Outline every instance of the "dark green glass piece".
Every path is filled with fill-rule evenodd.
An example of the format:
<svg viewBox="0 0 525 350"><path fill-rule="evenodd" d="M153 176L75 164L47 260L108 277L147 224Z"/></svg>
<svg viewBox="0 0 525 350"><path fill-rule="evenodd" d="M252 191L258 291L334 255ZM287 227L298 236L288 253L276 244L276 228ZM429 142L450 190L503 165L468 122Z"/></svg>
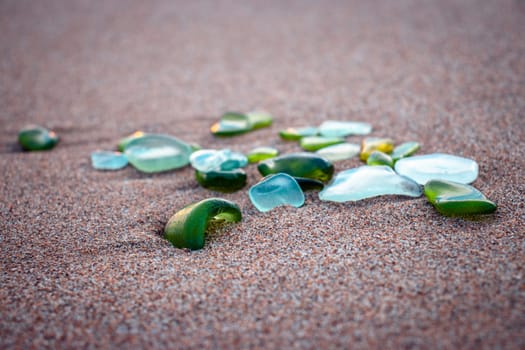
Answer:
<svg viewBox="0 0 525 350"><path fill-rule="evenodd" d="M387 154L383 152L379 151L374 151L368 156L367 161L367 165L373 165L371 166L378 165L384 165L388 166L392 168L394 164L394 163L391 157Z"/></svg>
<svg viewBox="0 0 525 350"><path fill-rule="evenodd" d="M20 131L18 135L18 141L24 150L29 151L35 151L50 150L58 143L59 139L55 132L49 130L40 126L27 126Z"/></svg>
<svg viewBox="0 0 525 350"><path fill-rule="evenodd" d="M324 187L324 183L318 180L309 178L299 177L295 177L295 179L303 191L318 190L322 190Z"/></svg>
<svg viewBox="0 0 525 350"><path fill-rule="evenodd" d="M203 172L196 170L195 174L197 180L200 185L204 187L215 191L228 193L229 192L234 192L242 188L246 185L247 175L243 169L238 168L233 170L227 171L215 171Z"/></svg>
<svg viewBox="0 0 525 350"><path fill-rule="evenodd" d="M174 245L179 248L188 248L194 250L200 249L204 247L206 229L211 221L239 222L243 218L239 206L233 202L219 198L209 198L187 206L173 215L165 226L164 237Z"/></svg>
<svg viewBox="0 0 525 350"><path fill-rule="evenodd" d="M262 162L258 165L259 172L264 176L271 174L281 173L285 173L295 177L301 177L319 180L319 181L326 182L332 178L334 171L334 165L324 158L312 153L301 152L283 155L278 157L266 160Z"/></svg>
<svg viewBox="0 0 525 350"><path fill-rule="evenodd" d="M419 150L420 146L421 145L417 142L413 141L409 142L406 142L400 145L395 147L391 154L391 157L394 162L402 158L408 157L414 154Z"/></svg>
<svg viewBox="0 0 525 350"><path fill-rule="evenodd" d="M486 198L480 191L469 185L443 180L429 180L424 187L424 193L431 204L441 213L448 216L461 216L485 214L494 212L497 208L496 204Z"/></svg>

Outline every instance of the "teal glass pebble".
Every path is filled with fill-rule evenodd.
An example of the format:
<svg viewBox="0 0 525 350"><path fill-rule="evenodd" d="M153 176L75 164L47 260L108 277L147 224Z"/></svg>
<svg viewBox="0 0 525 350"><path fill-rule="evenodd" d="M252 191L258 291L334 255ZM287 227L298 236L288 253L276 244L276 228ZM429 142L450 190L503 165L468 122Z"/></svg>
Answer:
<svg viewBox="0 0 525 350"><path fill-rule="evenodd" d="M384 165L392 168L394 165L394 163L391 157L387 154L383 152L379 151L373 151L369 156L367 159L367 165L374 166L380 165Z"/></svg>
<svg viewBox="0 0 525 350"><path fill-rule="evenodd" d="M326 186L318 195L321 200L338 202L355 201L378 196L387 195L400 195L414 197L418 197L422 195L421 187L415 182L405 177L396 174L393 169L387 166L369 166L367 165L343 171L337 174L332 182Z"/></svg>
<svg viewBox="0 0 525 350"><path fill-rule="evenodd" d="M465 184L473 182L478 177L478 165L474 160L453 155L447 154L435 153L425 155L402 158L395 163L395 170L401 175L407 176L421 185L426 184L429 180L438 179L457 182Z"/></svg>
<svg viewBox="0 0 525 350"><path fill-rule="evenodd" d="M301 177L315 179L324 182L328 181L332 178L334 171L334 165L326 159L313 153L301 152L299 153L295 153L287 154L263 161L258 166L258 171L264 176L271 174L285 173L294 177Z"/></svg>
<svg viewBox="0 0 525 350"><path fill-rule="evenodd" d="M227 193L234 192L241 189L245 186L247 181L247 177L246 172L242 169L233 169L235 170L223 171L215 171L203 172L196 170L195 172L196 178L198 183L205 188L216 191L221 192Z"/></svg>
<svg viewBox="0 0 525 350"><path fill-rule="evenodd" d="M359 154L361 149L360 145L356 144L348 143L344 142L344 143L337 144L319 149L315 153L323 157L332 162L344 160L352 158Z"/></svg>
<svg viewBox="0 0 525 350"><path fill-rule="evenodd" d="M462 216L488 214L494 212L497 207L495 203L489 200L478 190L472 186L455 182L442 180L429 180L424 187L424 193L429 201L441 214L449 216Z"/></svg>
<svg viewBox="0 0 525 350"><path fill-rule="evenodd" d="M123 168L128 165L128 160L126 155L120 152L106 151L96 151L91 154L91 159L92 167L99 170L118 170Z"/></svg>
<svg viewBox="0 0 525 350"><path fill-rule="evenodd" d="M307 136L300 139L300 145L304 150L313 152L326 147L346 142L343 138L337 137L312 136Z"/></svg>
<svg viewBox="0 0 525 350"><path fill-rule="evenodd" d="M203 149L193 152L190 156L190 162L193 168L202 172L231 170L244 167L248 164L248 160L246 156L239 152L235 152L228 149L217 150L207 149Z"/></svg>
<svg viewBox="0 0 525 350"><path fill-rule="evenodd" d="M159 134L147 134L129 142L125 149L125 153L130 164L134 166L137 170L148 173L160 172L180 168L189 164L189 157L193 151L190 145L172 136Z"/></svg>
<svg viewBox="0 0 525 350"><path fill-rule="evenodd" d="M278 156L279 152L278 150L272 147L258 147L253 149L246 155L249 163L256 163L266 159L272 158Z"/></svg>
<svg viewBox="0 0 525 350"><path fill-rule="evenodd" d="M419 149L421 145L417 142L413 141L409 142L406 142L394 148L390 156L394 162L398 161L399 159L411 156L416 153Z"/></svg>
<svg viewBox="0 0 525 350"><path fill-rule="evenodd" d="M296 207L301 207L304 203L305 198L304 194L296 180L292 176L282 173L267 176L257 184L251 187L249 191L249 197L254 206L261 212L266 212L276 207L284 205L288 205Z"/></svg>
<svg viewBox="0 0 525 350"><path fill-rule="evenodd" d="M353 135L367 135L371 133L372 129L372 125L368 123L363 122L341 121L329 120L322 123L319 127L319 134L323 136L330 137L343 137Z"/></svg>
<svg viewBox="0 0 525 350"><path fill-rule="evenodd" d="M293 127L282 130L279 132L279 136L284 140L291 141L295 141L299 140L304 137L310 136L314 136L318 135L318 128L310 126L306 126L308 127L301 127L297 128Z"/></svg>
<svg viewBox="0 0 525 350"><path fill-rule="evenodd" d="M27 151L38 151L49 150L55 147L59 140L59 139L55 132L49 130L43 127L34 125L29 126L25 127L19 132L18 137L18 141L22 148Z"/></svg>

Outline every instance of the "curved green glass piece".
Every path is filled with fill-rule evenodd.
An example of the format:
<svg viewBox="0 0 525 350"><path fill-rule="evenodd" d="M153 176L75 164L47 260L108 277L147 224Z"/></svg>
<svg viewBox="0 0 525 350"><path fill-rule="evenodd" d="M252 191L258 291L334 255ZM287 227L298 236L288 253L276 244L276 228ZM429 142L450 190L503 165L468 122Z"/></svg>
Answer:
<svg viewBox="0 0 525 350"><path fill-rule="evenodd" d="M392 152L391 155L392 160L395 162L400 159L403 158L410 156L414 154L419 150L420 146L421 145L417 142L413 141L409 142L406 142L400 145L395 147Z"/></svg>
<svg viewBox="0 0 525 350"><path fill-rule="evenodd" d="M211 190L228 193L237 191L245 186L247 181L247 176L245 171L239 168L240 169L236 169L228 171L215 171L203 172L196 170L195 175L198 183L202 186Z"/></svg>
<svg viewBox="0 0 525 350"><path fill-rule="evenodd" d="M219 198L209 198L187 206L174 214L165 226L164 237L174 245L179 248L188 248L194 250L202 249L204 245L206 229L211 221L220 220L230 222L239 222L242 218L241 209L233 202Z"/></svg>
<svg viewBox="0 0 525 350"><path fill-rule="evenodd" d="M257 147L252 150L246 155L249 163L256 163L266 159L272 158L278 156L279 152L278 150L272 147Z"/></svg>
<svg viewBox="0 0 525 350"><path fill-rule="evenodd" d="M384 165L388 166L392 168L394 164L394 163L391 157L387 154L383 152L379 151L373 151L369 156L367 159L367 165L374 165L372 166L379 165Z"/></svg>
<svg viewBox="0 0 525 350"><path fill-rule="evenodd" d="M260 128L270 126L273 120L272 116L266 112L260 111L253 111L245 114L236 112L227 112L222 115L219 122L213 124L210 129L211 133L217 136L233 136L241 134Z"/></svg>
<svg viewBox="0 0 525 350"><path fill-rule="evenodd" d="M134 140L144 136L145 135L147 135L142 131L137 131L123 138L118 142L117 147L118 151L120 152L124 152L129 143Z"/></svg>
<svg viewBox="0 0 525 350"><path fill-rule="evenodd" d="M392 140L388 138L377 138L366 138L362 141L360 157L362 161L367 161L369 155L374 151L380 151L389 154L393 151L394 145Z"/></svg>
<svg viewBox="0 0 525 350"><path fill-rule="evenodd" d="M32 125L24 128L19 132L18 137L18 141L24 150L29 151L36 151L49 150L53 148L58 142L59 138L56 133L45 128L44 127Z"/></svg>
<svg viewBox="0 0 525 350"><path fill-rule="evenodd" d="M159 134L148 134L135 139L129 142L126 147L125 154L128 158L129 163L142 172L151 173L166 171L182 167L189 164L189 158L192 152L192 148L186 143L172 136Z"/></svg>
<svg viewBox="0 0 525 350"><path fill-rule="evenodd" d="M309 126L308 127L294 128L293 127L282 130L279 133L279 135L282 139L292 141L300 140L301 138L309 136L313 136L318 135L318 128Z"/></svg>
<svg viewBox="0 0 525 350"><path fill-rule="evenodd" d="M271 125L273 121L273 117L268 113L264 111L252 111L248 113L247 112L246 116L250 125L252 129L257 129L270 126Z"/></svg>
<svg viewBox="0 0 525 350"><path fill-rule="evenodd" d="M449 216L457 216L487 214L494 212L497 207L495 203L487 199L480 191L469 185L451 181L443 180L429 180L424 187L424 193L429 201L441 214Z"/></svg>
<svg viewBox="0 0 525 350"><path fill-rule="evenodd" d="M313 152L329 146L343 143L346 141L342 138L338 137L313 136L307 136L300 139L300 145L304 150Z"/></svg>
<svg viewBox="0 0 525 350"><path fill-rule="evenodd" d="M334 172L334 168L333 164L324 158L312 153L303 152L297 153L288 154L266 160L262 162L258 165L259 172L264 176L271 174L281 173L285 173L295 177L301 177L319 180L325 182L329 181L332 177Z"/></svg>

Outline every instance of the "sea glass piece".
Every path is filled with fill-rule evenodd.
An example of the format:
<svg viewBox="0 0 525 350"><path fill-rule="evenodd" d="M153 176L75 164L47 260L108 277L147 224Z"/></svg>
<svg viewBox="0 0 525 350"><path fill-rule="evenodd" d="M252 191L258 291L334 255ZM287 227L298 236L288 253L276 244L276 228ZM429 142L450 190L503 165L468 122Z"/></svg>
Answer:
<svg viewBox="0 0 525 350"><path fill-rule="evenodd" d="M233 169L235 170L223 171L215 171L203 172L196 170L195 174L197 180L200 185L211 190L228 193L230 192L234 192L242 188L246 185L247 177L246 172L242 169Z"/></svg>
<svg viewBox="0 0 525 350"><path fill-rule="evenodd" d="M370 154L374 151L380 151L388 154L392 152L394 145L392 140L388 138L377 138L366 138L362 141L360 159L366 162Z"/></svg>
<svg viewBox="0 0 525 350"><path fill-rule="evenodd" d="M55 147L59 140L59 138L56 133L45 128L40 126L35 125L32 125L25 127L19 132L18 137L18 141L24 150L29 151L36 151L49 150Z"/></svg>
<svg viewBox="0 0 525 350"><path fill-rule="evenodd" d="M187 206L174 214L165 226L164 237L174 245L179 248L188 248L194 250L203 248L205 241L205 233L210 222L215 221L238 222L243 218L239 206L233 202L219 198L209 198Z"/></svg>
<svg viewBox="0 0 525 350"><path fill-rule="evenodd" d="M375 166L380 165L384 165L392 168L394 164L394 163L391 157L387 154L380 151L375 151L371 153L367 159L367 165Z"/></svg>
<svg viewBox="0 0 525 350"><path fill-rule="evenodd" d="M400 145L395 147L392 152L391 155L392 160L395 162L400 159L403 158L411 156L416 153L419 149L421 145L417 142L413 141L410 142L406 142Z"/></svg>
<svg viewBox="0 0 525 350"><path fill-rule="evenodd" d="M219 122L216 123L211 126L210 131L217 136L233 136L245 133L252 130L272 125L273 118L269 113L261 111L253 111L245 114L236 112L228 112L222 115Z"/></svg>
<svg viewBox="0 0 525 350"><path fill-rule="evenodd" d="M494 212L497 207L495 203L487 199L480 191L469 185L445 180L429 180L424 187L424 193L431 204L441 213L448 216L457 216L488 214Z"/></svg>
<svg viewBox="0 0 525 350"><path fill-rule="evenodd" d="M248 159L244 154L226 149L219 150L203 149L193 152L190 156L190 163L195 169L202 172L231 170L243 167L248 164Z"/></svg>
<svg viewBox="0 0 525 350"><path fill-rule="evenodd" d="M128 144L132 141L145 135L146 134L142 131L135 131L135 132L121 139L118 143L117 148L119 152L124 152Z"/></svg>
<svg viewBox="0 0 525 350"><path fill-rule="evenodd" d="M474 160L453 155L438 153L409 157L398 160L395 164L395 170L401 175L407 176L423 186L428 180L437 179L452 181L467 184L472 182L478 177L478 165Z"/></svg>
<svg viewBox="0 0 525 350"><path fill-rule="evenodd" d="M385 195L400 195L414 197L418 197L422 194L420 186L415 182L405 177L396 174L393 169L387 166L369 166L367 165L343 171L337 174L332 182L326 186L318 195L321 200L338 202L355 201L367 198Z"/></svg>
<svg viewBox="0 0 525 350"><path fill-rule="evenodd" d="M271 174L281 173L285 173L295 177L302 177L314 179L324 182L329 181L332 177L334 172L334 168L333 164L324 158L312 153L302 152L300 153L292 153L269 159L259 163L258 168L259 172L264 176Z"/></svg>
<svg viewBox="0 0 525 350"><path fill-rule="evenodd" d="M368 123L363 122L341 121L329 120L322 123L319 127L319 131L320 135L328 137L343 137L351 135L367 135L371 133L372 129L372 125Z"/></svg>
<svg viewBox="0 0 525 350"><path fill-rule="evenodd" d="M300 145L304 150L309 151L316 151L325 147L337 144L343 143L346 141L342 138L336 137L312 136L307 136L309 137L304 137L300 139Z"/></svg>
<svg viewBox="0 0 525 350"><path fill-rule="evenodd" d="M252 129L257 129L270 126L272 124L273 120L273 119L272 115L267 112L263 111L252 111L246 114L248 121L248 122Z"/></svg>
<svg viewBox="0 0 525 350"><path fill-rule="evenodd" d="M258 147L253 149L247 154L247 158L249 163L256 163L260 161L278 156L279 152L278 150L272 147Z"/></svg>
<svg viewBox="0 0 525 350"><path fill-rule="evenodd" d="M266 212L278 206L287 205L297 207L301 207L304 203L305 198L304 194L296 180L292 176L282 173L267 176L257 184L251 187L249 191L250 200L257 209L262 212Z"/></svg>
<svg viewBox="0 0 525 350"><path fill-rule="evenodd" d="M291 141L298 140L299 140L304 137L310 136L314 136L318 134L318 128L309 126L305 127L295 128L289 128L279 131L279 135L282 139Z"/></svg>
<svg viewBox="0 0 525 350"><path fill-rule="evenodd" d="M100 170L116 170L121 169L127 166L128 162L126 155L120 152L106 151L96 151L91 154L91 161L93 168Z"/></svg>
<svg viewBox="0 0 525 350"><path fill-rule="evenodd" d="M125 150L125 155L127 156L129 163L142 172L151 173L166 171L186 166L189 162L189 157L192 152L192 148L186 143L172 136L159 134L147 134L129 142Z"/></svg>
<svg viewBox="0 0 525 350"><path fill-rule="evenodd" d="M323 157L332 162L344 160L349 159L359 154L360 150L360 146L356 144L348 143L344 142L346 143L342 143L326 147L318 150L315 153Z"/></svg>

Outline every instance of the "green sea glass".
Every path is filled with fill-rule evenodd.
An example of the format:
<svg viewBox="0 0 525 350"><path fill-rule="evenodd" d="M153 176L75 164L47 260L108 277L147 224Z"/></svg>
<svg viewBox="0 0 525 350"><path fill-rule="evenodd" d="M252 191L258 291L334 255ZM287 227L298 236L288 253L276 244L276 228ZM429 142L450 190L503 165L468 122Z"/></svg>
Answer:
<svg viewBox="0 0 525 350"><path fill-rule="evenodd" d="M398 160L402 158L408 157L414 154L419 150L420 146L421 145L417 142L413 141L409 142L406 142L394 148L391 154L391 157L394 162L394 163Z"/></svg>
<svg viewBox="0 0 525 350"><path fill-rule="evenodd" d="M373 151L369 156L367 159L367 165L384 165L388 166L392 168L394 164L394 163L391 157L387 154L380 151Z"/></svg>
<svg viewBox="0 0 525 350"><path fill-rule="evenodd" d="M29 151L36 151L49 150L55 147L59 140L59 139L55 132L49 130L40 126L32 125L24 128L19 132L18 137L18 141L24 150Z"/></svg>
<svg viewBox="0 0 525 350"><path fill-rule="evenodd" d="M308 127L294 128L288 128L280 131L279 134L280 137L285 140L292 141L300 140L301 138L309 136L314 136L318 134L318 128L309 126Z"/></svg>
<svg viewBox="0 0 525 350"><path fill-rule="evenodd" d="M228 112L222 115L219 122L212 125L210 129L211 133L217 136L233 136L241 134L260 128L270 126L273 120L272 116L266 112L260 111L254 111L245 114L236 112Z"/></svg>
<svg viewBox="0 0 525 350"><path fill-rule="evenodd" d="M311 136L307 136L300 139L300 145L304 150L313 152L329 146L344 143L345 141L343 138L337 137Z"/></svg>
<svg viewBox="0 0 525 350"><path fill-rule="evenodd" d="M380 151L388 154L392 152L394 147L393 141L388 138L377 138L366 138L362 141L361 150L360 156L361 160L366 162L370 154L374 151Z"/></svg>
<svg viewBox="0 0 525 350"><path fill-rule="evenodd" d="M246 172L241 169L236 169L228 171L215 171L203 172L196 170L195 174L197 180L200 185L211 190L228 193L230 192L234 192L242 188L246 185L247 177Z"/></svg>
<svg viewBox="0 0 525 350"><path fill-rule="evenodd" d="M342 143L326 147L316 151L316 155L317 154L327 159L332 162L349 159L359 154L360 152L360 145L348 143L344 142L346 143Z"/></svg>
<svg viewBox="0 0 525 350"><path fill-rule="evenodd" d="M298 177L294 177L294 178L297 182L302 190L305 191L318 190L322 190L324 187L324 183L318 180L309 178Z"/></svg>
<svg viewBox="0 0 525 350"><path fill-rule="evenodd" d="M219 198L209 198L187 206L174 214L165 226L164 237L174 245L179 248L188 248L194 250L202 249L204 245L206 229L211 221L239 222L243 218L239 206L233 202Z"/></svg>
<svg viewBox="0 0 525 350"><path fill-rule="evenodd" d="M192 148L186 143L172 136L157 134L148 134L130 141L126 147L125 152L130 164L142 172L151 173L166 171L182 167L189 164L189 158L192 152Z"/></svg>
<svg viewBox="0 0 525 350"><path fill-rule="evenodd" d="M302 153L296 153L288 154L263 161L258 166L259 172L264 176L271 174L281 173L285 173L295 177L301 177L314 179L325 182L329 181L332 177L334 172L334 167L332 163L322 157L312 153L300 152Z"/></svg>
<svg viewBox="0 0 525 350"><path fill-rule="evenodd" d="M278 150L272 147L257 147L252 150L246 155L249 163L256 163L266 159L272 158L278 156L279 152Z"/></svg>
<svg viewBox="0 0 525 350"><path fill-rule="evenodd" d="M424 187L424 193L431 204L441 213L448 216L463 216L485 214L493 213L497 207L495 203L487 199L480 191L469 185L451 181L441 180L429 180Z"/></svg>
<svg viewBox="0 0 525 350"><path fill-rule="evenodd" d="M124 152L127 146L130 142L143 136L146 135L143 131L137 131L121 139L118 143L117 148L119 152Z"/></svg>

